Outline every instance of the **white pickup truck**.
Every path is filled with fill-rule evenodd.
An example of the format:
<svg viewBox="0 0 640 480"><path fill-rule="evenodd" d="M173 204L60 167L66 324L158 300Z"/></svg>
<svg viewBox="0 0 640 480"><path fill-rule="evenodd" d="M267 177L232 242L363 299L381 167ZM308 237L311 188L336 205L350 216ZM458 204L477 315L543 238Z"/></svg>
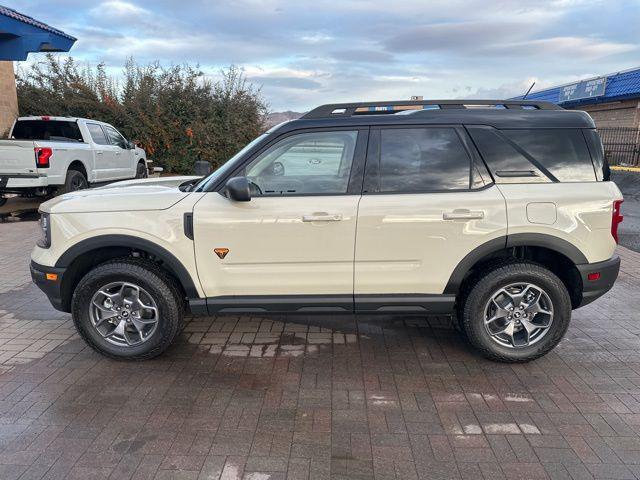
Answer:
<svg viewBox="0 0 640 480"><path fill-rule="evenodd" d="M28 197L44 197L61 192L80 190L94 184L148 176L145 151L123 137L112 125L91 119L41 116L37 117L21 117L16 120L7 140L0 140L0 205L5 201L7 195L16 194Z"/></svg>

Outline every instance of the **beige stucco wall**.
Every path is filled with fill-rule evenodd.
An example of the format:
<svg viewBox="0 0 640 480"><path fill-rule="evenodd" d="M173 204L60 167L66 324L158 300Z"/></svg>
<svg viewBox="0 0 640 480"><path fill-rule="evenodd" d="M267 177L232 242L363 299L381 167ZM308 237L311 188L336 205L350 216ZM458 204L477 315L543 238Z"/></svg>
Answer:
<svg viewBox="0 0 640 480"><path fill-rule="evenodd" d="M13 62L9 61L0 61L0 137L5 137L18 114L18 108L15 77Z"/></svg>

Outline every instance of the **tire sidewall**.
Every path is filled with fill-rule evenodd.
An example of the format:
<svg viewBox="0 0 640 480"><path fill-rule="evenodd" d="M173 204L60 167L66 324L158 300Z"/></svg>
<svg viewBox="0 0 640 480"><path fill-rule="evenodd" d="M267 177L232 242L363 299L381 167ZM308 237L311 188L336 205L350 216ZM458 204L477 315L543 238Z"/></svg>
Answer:
<svg viewBox="0 0 640 480"><path fill-rule="evenodd" d="M142 162L139 162L136 167L136 178L139 179L146 178L148 177L146 165ZM142 170L140 170L141 165L142 166Z"/></svg>
<svg viewBox="0 0 640 480"><path fill-rule="evenodd" d="M463 327L471 343L487 356L493 359L515 362L529 361L543 355L556 346L566 333L571 317L571 301L565 286L557 276L545 268L536 264L520 263L497 268L478 281L469 293L464 306L462 319ZM511 348L503 346L493 340L484 325L484 315L486 304L494 293L501 288L514 283L531 283L543 289L549 297L553 306L553 322L545 336L531 346L519 348Z"/></svg>
<svg viewBox="0 0 640 480"><path fill-rule="evenodd" d="M69 170L65 182L65 192L78 191L73 189L72 184L74 177L80 176L84 182L84 187L77 190L82 190L88 188L88 182L86 178L82 172L75 170Z"/></svg>
<svg viewBox="0 0 640 480"><path fill-rule="evenodd" d="M127 271L117 272L112 269L98 267L85 276L78 285L72 299L72 313L74 322L80 334L94 348L110 356L125 359L147 356L155 350L160 349L159 354L163 350L163 346L171 342L177 333L177 322L170 320L180 318L180 313L168 287L165 292L157 283L164 281L152 272L147 272L147 278ZM99 289L110 283L123 281L130 282L143 288L152 296L158 308L159 323L151 338L140 345L131 347L123 347L112 344L105 340L94 327L90 315L90 307L93 296Z"/></svg>

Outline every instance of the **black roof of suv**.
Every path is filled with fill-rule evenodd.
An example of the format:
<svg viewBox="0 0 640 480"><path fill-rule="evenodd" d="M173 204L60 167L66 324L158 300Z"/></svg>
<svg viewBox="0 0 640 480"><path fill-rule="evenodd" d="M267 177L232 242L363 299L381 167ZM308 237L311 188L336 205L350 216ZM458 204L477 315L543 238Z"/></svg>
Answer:
<svg viewBox="0 0 640 480"><path fill-rule="evenodd" d="M299 119L284 123L272 130L285 131L294 129L336 126L412 124L446 124L487 125L500 129L513 128L595 128L595 124L589 115L583 111L565 110L551 102L499 100L429 100L427 101L390 101L330 104L320 106L307 113Z"/></svg>

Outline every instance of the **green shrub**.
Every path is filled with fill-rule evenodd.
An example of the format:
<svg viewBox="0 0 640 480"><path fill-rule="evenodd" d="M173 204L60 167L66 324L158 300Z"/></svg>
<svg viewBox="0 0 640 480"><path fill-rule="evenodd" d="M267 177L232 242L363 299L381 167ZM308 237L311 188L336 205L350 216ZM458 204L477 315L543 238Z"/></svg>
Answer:
<svg viewBox="0 0 640 480"><path fill-rule="evenodd" d="M193 172L193 163L197 160L208 160L216 168L263 131L267 108L259 90L249 83L237 67L232 66L222 72L221 80L215 82L206 78L197 66L182 65L165 68L156 63L142 66L129 59L125 66L122 77L117 80L107 76L104 63L93 67L82 67L71 58L63 60L48 54L44 60L18 72L17 79L19 109L22 116L33 115L68 116L92 118L114 124L127 138L135 141L146 150L148 157L169 172L189 174Z"/></svg>

